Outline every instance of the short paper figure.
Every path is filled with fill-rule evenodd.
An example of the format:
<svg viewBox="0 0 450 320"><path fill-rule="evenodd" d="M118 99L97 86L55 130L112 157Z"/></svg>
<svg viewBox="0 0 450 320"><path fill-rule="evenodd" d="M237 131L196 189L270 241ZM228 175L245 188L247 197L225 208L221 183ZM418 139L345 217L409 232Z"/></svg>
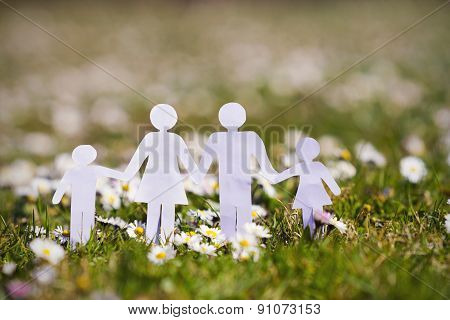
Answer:
<svg viewBox="0 0 450 320"><path fill-rule="evenodd" d="M159 131L149 133L144 137L124 173L125 180L129 180L138 172L144 161L149 159L134 201L148 204L146 231L146 238L155 242L160 240L172 242L174 234L175 214L175 204L187 205L188 203L184 186L185 177L181 174L177 160L179 159L192 178L196 182L195 178L198 174L198 169L183 139L175 133L168 132L177 122L177 113L172 106L165 104L159 104L152 108L150 115L151 124Z"/></svg>
<svg viewBox="0 0 450 320"><path fill-rule="evenodd" d="M236 234L242 232L245 224L252 221L251 210L252 203L251 194L251 187L252 175L250 162L252 157L256 159L260 166L260 172L262 176L269 180L273 181L278 173L273 168L267 155L265 146L261 138L254 132L237 130L246 122L246 113L244 108L238 103L228 103L221 107L219 114L219 120L221 124L227 131L214 133L209 137L200 165L200 171L203 178L206 174L213 161L217 159L219 170L220 225L225 235L228 239L234 238Z"/></svg>
<svg viewBox="0 0 450 320"><path fill-rule="evenodd" d="M97 152L91 145L80 145L73 150L72 157L76 166L65 173L57 188L52 200L53 204L58 204L61 200L65 192L71 189L71 209L70 232L70 242L73 247L79 243L84 244L89 240L90 234L95 224L95 212L96 186L97 178L102 177L106 177L122 179L122 172L91 164L97 158Z"/></svg>
<svg viewBox="0 0 450 320"><path fill-rule="evenodd" d="M340 189L336 182L326 167L321 162L313 161L320 154L320 145L315 139L309 138L302 138L298 143L296 149L297 154L301 161L293 167L282 172L275 180L276 183L287 179L294 176L300 176L300 182L296 196L293 205L292 209L302 209L303 223L305 229L308 225L312 236L315 230L314 212L323 213L323 206L333 204L323 185L322 179L328 186L334 195L340 195Z"/></svg>

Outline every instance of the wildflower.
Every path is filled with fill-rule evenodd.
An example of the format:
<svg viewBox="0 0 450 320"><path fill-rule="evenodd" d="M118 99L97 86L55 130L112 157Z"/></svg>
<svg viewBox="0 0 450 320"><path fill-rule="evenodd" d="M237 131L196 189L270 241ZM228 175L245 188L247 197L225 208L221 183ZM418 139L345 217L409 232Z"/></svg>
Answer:
<svg viewBox="0 0 450 320"><path fill-rule="evenodd" d="M409 135L403 142L403 146L407 152L415 156L419 156L424 154L425 152L425 144L424 142L419 136L415 135Z"/></svg>
<svg viewBox="0 0 450 320"><path fill-rule="evenodd" d="M213 256L216 256L216 247L212 245L205 243L195 242L191 247L191 249L202 254Z"/></svg>
<svg viewBox="0 0 450 320"><path fill-rule="evenodd" d="M400 171L402 176L406 178L409 182L413 183L417 183L423 179L427 175L427 170L423 161L419 158L413 156L409 156L404 158L400 160Z"/></svg>
<svg viewBox="0 0 450 320"><path fill-rule="evenodd" d="M47 230L43 227L39 226L31 227L33 226L27 226L26 231L29 235L29 238L42 238L46 237Z"/></svg>
<svg viewBox="0 0 450 320"><path fill-rule="evenodd" d="M342 149L340 153L340 158L342 158L342 159L347 161L351 160L352 156L350 151L347 149Z"/></svg>
<svg viewBox="0 0 450 320"><path fill-rule="evenodd" d="M114 209L116 210L120 208L121 204L121 200L119 195L116 190L114 190L111 188L107 188L104 190L102 190L101 195L101 202L103 207L106 211L110 211Z"/></svg>
<svg viewBox="0 0 450 320"><path fill-rule="evenodd" d="M257 238L252 234L247 234L249 233L243 234L241 233L236 236L236 238L232 241L232 245L235 250L247 250L253 247L257 247L258 243Z"/></svg>
<svg viewBox="0 0 450 320"><path fill-rule="evenodd" d="M205 225L200 225L199 227L199 231L205 236L211 239L215 239L223 236L220 229L218 228L212 228Z"/></svg>
<svg viewBox="0 0 450 320"><path fill-rule="evenodd" d="M43 266L37 267L32 273L32 277L37 280L40 284L44 285L48 285L52 283L56 277L56 271L53 266L49 265L45 265Z"/></svg>
<svg viewBox="0 0 450 320"><path fill-rule="evenodd" d="M59 240L60 243L63 244L68 242L70 238L70 231L67 227L57 226L53 232L53 234L57 240Z"/></svg>
<svg viewBox="0 0 450 320"><path fill-rule="evenodd" d="M383 154L378 151L372 144L367 142L362 141L358 143L357 143L355 147L355 149L358 159L364 163L372 163L379 167L384 167L386 164L386 160Z"/></svg>
<svg viewBox="0 0 450 320"><path fill-rule="evenodd" d="M355 176L356 172L356 169L350 162L342 160L338 160L340 161L336 161L328 162L328 163L330 170L331 175L336 179L341 180L346 180L351 178Z"/></svg>
<svg viewBox="0 0 450 320"><path fill-rule="evenodd" d="M12 262L8 262L4 264L2 268L2 272L6 275L10 276L11 275L14 273L17 267L16 263Z"/></svg>
<svg viewBox="0 0 450 320"><path fill-rule="evenodd" d="M252 205L251 214L253 219L259 218L263 218L263 217L267 216L267 210L262 207L263 206L256 205Z"/></svg>
<svg viewBox="0 0 450 320"><path fill-rule="evenodd" d="M333 218L330 219L330 224L334 226L335 228L339 230L340 233L345 234L347 230L347 225L341 221L340 221L333 217Z"/></svg>
<svg viewBox="0 0 450 320"><path fill-rule="evenodd" d="M158 265L164 264L167 261L174 258L176 256L176 252L173 248L172 246L153 246L147 256L150 261L155 264Z"/></svg>
<svg viewBox="0 0 450 320"><path fill-rule="evenodd" d="M343 152L345 150L340 147L341 143L334 137L329 135L325 135L321 137L318 139L321 149L321 155L326 158L335 158L342 157L344 160Z"/></svg>
<svg viewBox="0 0 450 320"><path fill-rule="evenodd" d="M55 181L44 178L34 178L31 182L32 189L34 190L36 194L43 195L47 195L51 193L52 191L56 189L56 183Z"/></svg>
<svg viewBox="0 0 450 320"><path fill-rule="evenodd" d="M186 244L189 246L191 246L193 244L201 241L202 237L193 231L189 231L191 232L181 232L181 234L176 234L174 238L174 241L176 245L179 245Z"/></svg>
<svg viewBox="0 0 450 320"><path fill-rule="evenodd" d="M447 214L445 217L445 225L447 233L450 233L450 214Z"/></svg>
<svg viewBox="0 0 450 320"><path fill-rule="evenodd" d="M31 249L37 257L45 260L54 265L58 264L64 258L65 254L63 247L51 240L47 239L42 239L38 238L33 240L30 244Z"/></svg>
<svg viewBox="0 0 450 320"><path fill-rule="evenodd" d="M267 238L271 237L271 234L270 234L268 229L263 226L255 224L256 223L246 223L244 227L246 232L249 234L254 236L258 238Z"/></svg>
<svg viewBox="0 0 450 320"><path fill-rule="evenodd" d="M126 231L130 238L134 238L143 239L145 235L145 230L146 226L145 223L135 220L133 223L129 224Z"/></svg>
<svg viewBox="0 0 450 320"><path fill-rule="evenodd" d="M118 217L112 217L107 220L107 223L113 226L117 227L121 229L126 229L128 227L128 223L126 222L122 219Z"/></svg>
<svg viewBox="0 0 450 320"><path fill-rule="evenodd" d="M256 174L255 177L258 184L259 185L263 188L264 192L270 197L272 198L276 197L276 192L275 188L271 185L269 181L261 176L260 174Z"/></svg>

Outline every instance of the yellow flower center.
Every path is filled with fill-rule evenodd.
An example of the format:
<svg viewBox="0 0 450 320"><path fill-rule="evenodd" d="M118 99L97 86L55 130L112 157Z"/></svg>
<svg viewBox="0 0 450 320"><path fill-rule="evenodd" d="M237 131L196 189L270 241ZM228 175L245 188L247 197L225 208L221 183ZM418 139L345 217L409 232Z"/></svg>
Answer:
<svg viewBox="0 0 450 320"><path fill-rule="evenodd" d="M125 192L128 192L129 190L129 184L123 184L122 186L122 190Z"/></svg>
<svg viewBox="0 0 450 320"><path fill-rule="evenodd" d="M47 248L46 248L42 250L43 254L47 256L51 255L50 254L50 250Z"/></svg>
<svg viewBox="0 0 450 320"><path fill-rule="evenodd" d="M166 255L166 253L164 252L160 252L156 254L156 258L160 260L161 260L165 259Z"/></svg>
<svg viewBox="0 0 450 320"><path fill-rule="evenodd" d="M66 229L65 228L62 232L62 235L65 237L69 237L70 235L70 231Z"/></svg>
<svg viewBox="0 0 450 320"><path fill-rule="evenodd" d="M136 227L134 231L136 235L141 236L144 234L144 228L140 226Z"/></svg>
<svg viewBox="0 0 450 320"><path fill-rule="evenodd" d="M213 230L207 230L206 233L206 235L212 238L216 238L217 234L217 232Z"/></svg>
<svg viewBox="0 0 450 320"><path fill-rule="evenodd" d="M256 218L258 215L259 214L255 211L252 211L251 214L253 218Z"/></svg>
<svg viewBox="0 0 450 320"><path fill-rule="evenodd" d="M415 173L417 170L417 168L415 167L411 167L410 170L410 172Z"/></svg>
<svg viewBox="0 0 450 320"><path fill-rule="evenodd" d="M213 182L212 185L213 190L217 191L219 187L218 182Z"/></svg>
<svg viewBox="0 0 450 320"><path fill-rule="evenodd" d="M342 159L349 161L352 157L350 151L347 149L343 149L345 150L342 150L340 155Z"/></svg>
<svg viewBox="0 0 450 320"><path fill-rule="evenodd" d="M195 232L193 231L188 231L190 232L185 233L190 236L194 236L195 234Z"/></svg>
<svg viewBox="0 0 450 320"><path fill-rule="evenodd" d="M239 244L243 247L247 247L251 244L250 243L248 240L244 239L240 241Z"/></svg>
<svg viewBox="0 0 450 320"><path fill-rule="evenodd" d="M108 200L109 204L113 204L115 200L115 196L114 195L110 195L108 198Z"/></svg>

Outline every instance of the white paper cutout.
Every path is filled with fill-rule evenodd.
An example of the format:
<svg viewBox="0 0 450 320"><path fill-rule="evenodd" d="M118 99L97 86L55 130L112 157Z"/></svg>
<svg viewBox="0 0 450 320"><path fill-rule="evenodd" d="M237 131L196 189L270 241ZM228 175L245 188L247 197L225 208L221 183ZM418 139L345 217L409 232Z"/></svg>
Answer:
<svg viewBox="0 0 450 320"><path fill-rule="evenodd" d="M251 183L252 179L251 166L251 157L254 157L260 166L260 174L264 177L273 181L278 173L273 168L267 155L266 149L262 140L255 132L249 131L237 131L246 122L246 113L244 108L238 103L228 103L221 107L219 114L219 121L228 131L214 133L210 136L206 145L205 150L200 163L200 177L203 178L207 173L209 168L214 160L218 161L219 171L220 224L225 236L229 239L235 238L236 234L243 231L245 223L252 221L251 210L252 205L251 196Z"/></svg>
<svg viewBox="0 0 450 320"><path fill-rule="evenodd" d="M177 134L168 132L176 123L178 118L175 110L172 106L165 104L159 104L152 108L150 115L150 121L158 131L149 133L144 137L124 173L125 180L130 180L139 170L147 158L148 162L137 192L134 201L148 203L146 238L157 243L159 239L172 241L174 236L175 208L176 204L184 205L188 204L183 182L187 177L180 173L178 158L194 181L198 183L198 169L183 139Z"/></svg>
<svg viewBox="0 0 450 320"><path fill-rule="evenodd" d="M332 204L331 200L324 187L323 182L327 184L334 195L339 195L341 191L339 187L327 168L321 162L313 161L320 153L320 145L315 139L309 138L303 138L297 143L296 151L298 156L301 161L292 167L282 172L275 180L276 183L280 182L294 176L300 176L300 182L298 189L292 208L302 210L303 222L303 227L309 226L312 236L315 229L314 211L323 212L323 206Z"/></svg>
<svg viewBox="0 0 450 320"><path fill-rule="evenodd" d="M122 172L91 164L97 158L97 152L91 145L80 145L73 150L72 157L75 167L67 171L60 182L54 195L52 201L53 204L58 204L70 187L71 191L71 208L70 231L70 244L74 246L79 243L84 244L88 241L95 222L96 181L100 177L106 177L122 179Z"/></svg>

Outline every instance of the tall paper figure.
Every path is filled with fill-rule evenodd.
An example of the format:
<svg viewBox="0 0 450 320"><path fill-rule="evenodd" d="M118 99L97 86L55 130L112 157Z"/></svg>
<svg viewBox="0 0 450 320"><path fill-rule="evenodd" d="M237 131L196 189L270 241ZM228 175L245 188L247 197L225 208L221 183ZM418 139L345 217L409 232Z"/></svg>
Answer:
<svg viewBox="0 0 450 320"><path fill-rule="evenodd" d="M148 159L147 165L134 200L134 201L148 203L146 231L147 240L159 242L159 240L173 242L176 204L187 205L188 203L183 183L186 178L179 171L178 158L195 182L198 169L183 139L175 133L168 132L176 123L178 118L175 110L172 106L165 104L159 104L152 108L150 115L151 124L159 131L149 133L144 137L124 173L125 180L129 180L138 172L144 161Z"/></svg>
<svg viewBox="0 0 450 320"><path fill-rule="evenodd" d="M201 177L205 176L214 159L217 160L219 169L220 225L225 235L229 239L235 237L236 233L242 232L245 224L252 221L251 210L252 203L251 198L251 184L252 174L250 169L252 157L255 157L260 166L260 172L262 176L272 181L278 173L273 168L267 155L266 149L262 140L255 132L237 130L246 122L246 113L244 108L238 103L227 103L219 110L219 120L221 124L227 131L213 133L208 140L200 164Z"/></svg>
<svg viewBox="0 0 450 320"><path fill-rule="evenodd" d="M96 182L99 177L106 177L122 179L122 172L91 164L97 158L97 152L91 145L80 145L73 150L72 157L76 166L65 173L57 188L52 200L52 204L58 204L67 190L71 187L71 209L70 232L70 243L74 246L79 243L84 244L89 240L90 234L95 224L95 210L96 188Z"/></svg>
<svg viewBox="0 0 450 320"><path fill-rule="evenodd" d="M339 195L341 191L336 182L326 167L321 162L313 161L320 153L320 145L315 139L309 138L303 138L297 143L296 150L298 156L301 161L291 168L284 170L275 180L276 183L287 179L294 176L300 176L300 182L297 193L294 200L292 209L302 209L303 223L304 230L308 225L312 236L315 230L314 212L323 213L323 206L333 204L324 187L322 179L328 186L334 195Z"/></svg>

